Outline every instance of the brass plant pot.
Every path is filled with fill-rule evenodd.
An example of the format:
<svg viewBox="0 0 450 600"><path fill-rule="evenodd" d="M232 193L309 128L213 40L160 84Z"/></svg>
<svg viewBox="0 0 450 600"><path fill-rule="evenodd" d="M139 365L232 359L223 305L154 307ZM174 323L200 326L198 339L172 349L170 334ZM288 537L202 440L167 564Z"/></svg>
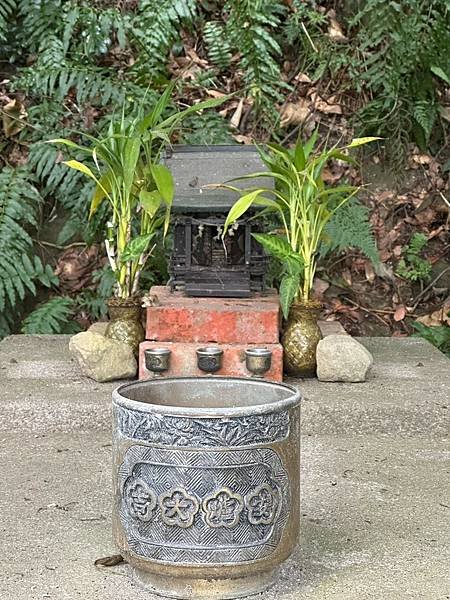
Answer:
<svg viewBox="0 0 450 600"><path fill-rule="evenodd" d="M282 335L282 343L284 351L284 367L287 374L292 376L301 377L314 377L316 373L316 351L318 343L322 338L321 332L318 325L318 321L321 309L321 304L317 302L311 302L307 305L297 304L292 305Z"/></svg>
<svg viewBox="0 0 450 600"><path fill-rule="evenodd" d="M221 600L244 597L261 592L269 587L279 566L291 554L297 543L299 530L300 468L300 394L296 388L262 380L209 376L151 379L121 386L113 392L113 530L116 544L133 570L134 578L149 591L165 597L196 600Z"/></svg>
<svg viewBox="0 0 450 600"><path fill-rule="evenodd" d="M132 348L135 355L138 356L139 345L145 338L145 331L142 322L142 310L140 298L129 298L127 299L113 298L107 302L109 312L110 320L106 329L106 337L127 343Z"/></svg>

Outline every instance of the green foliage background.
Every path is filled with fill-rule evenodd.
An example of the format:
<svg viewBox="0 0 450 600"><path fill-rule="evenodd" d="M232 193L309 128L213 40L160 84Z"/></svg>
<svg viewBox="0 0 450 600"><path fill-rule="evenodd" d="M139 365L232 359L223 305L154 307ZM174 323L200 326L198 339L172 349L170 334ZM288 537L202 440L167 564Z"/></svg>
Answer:
<svg viewBox="0 0 450 600"><path fill-rule="evenodd" d="M235 91L254 100L247 124L257 139L278 138L280 106L294 91L292 73L305 72L317 84L326 79L343 82L345 91L363 100L353 119L356 134L374 134L386 137L386 149L393 163L401 166L408 140L415 139L423 148L436 142L441 127L439 85L450 82L449 0L343 1L339 17L348 38L343 44L332 40L327 33L329 20L325 12L337 3L294 0L201 0L1 0L0 5L0 68L4 91L26 107L27 118L18 117L22 129L0 138L0 337L18 328L26 310L22 303L41 286L56 287L58 283L49 265L43 265L32 239L50 217L64 214L65 222L55 243L63 246L80 239L88 244L100 241L105 214L101 212L87 225L87 213L91 186L77 173L63 167L58 149L40 142L55 137L69 137L74 129L97 134L105 130L116 108L148 104L173 75L171 67L175 59L186 58L186 47L191 47L210 64L208 69L193 70L187 82L180 81L173 108L205 96L205 90ZM25 332L58 331L80 305L93 315L102 314L102 300L110 291L106 275L100 276L99 297L90 291L76 298L59 297L34 316L28 316L23 325ZM218 113L205 114L190 119L184 131L177 139L190 143L229 143L233 141L228 121ZM330 249L339 249L349 237L344 214L340 223L330 224ZM365 213L354 207L346 222L368 223ZM373 248L364 237L366 255L373 256ZM291 63L290 74L283 69L286 59Z"/></svg>

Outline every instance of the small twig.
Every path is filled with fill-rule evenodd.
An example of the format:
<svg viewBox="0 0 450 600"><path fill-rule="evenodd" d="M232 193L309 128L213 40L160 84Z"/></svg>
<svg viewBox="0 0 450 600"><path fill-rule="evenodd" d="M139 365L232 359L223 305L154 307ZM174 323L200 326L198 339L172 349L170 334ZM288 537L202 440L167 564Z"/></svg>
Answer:
<svg viewBox="0 0 450 600"><path fill-rule="evenodd" d="M309 34L303 21L301 22L301 26L307 38L311 45L311 46L316 53L318 53L318 50Z"/></svg>
<svg viewBox="0 0 450 600"><path fill-rule="evenodd" d="M343 298L352 305L359 309L364 311L369 314L371 314L378 320L386 326L390 328L390 324L378 314L377 313L381 312L381 314L384 314L384 311L382 311L374 309L369 309L354 302L348 298ZM392 313L387 313L390 314L394 314Z"/></svg>
<svg viewBox="0 0 450 600"><path fill-rule="evenodd" d="M31 128L32 129L36 131L43 132L44 130L29 123L23 119L14 116L5 111L1 108L0 109L0 113L12 120L19 123L25 127Z"/></svg>
<svg viewBox="0 0 450 600"><path fill-rule="evenodd" d="M375 314L393 315L395 314L395 310L378 309L374 309L362 306L353 301L346 297L344 297L344 299L354 306L370 314L374 314L375 317L377 315ZM420 316L415 314L412 312L407 314L407 316L416 318Z"/></svg>
<svg viewBox="0 0 450 600"><path fill-rule="evenodd" d="M431 281L429 285L424 288L420 293L415 300L415 304L413 305L412 310L413 311L416 309L419 304L421 300L426 294L437 282L444 274L450 270L450 266L446 268L443 271Z"/></svg>
<svg viewBox="0 0 450 600"><path fill-rule="evenodd" d="M60 245L49 242L44 240L40 240L33 238L33 242L37 243L37 244L57 249L61 250L65 250L73 247L82 246L86 246L86 242L74 242L70 244L66 245Z"/></svg>

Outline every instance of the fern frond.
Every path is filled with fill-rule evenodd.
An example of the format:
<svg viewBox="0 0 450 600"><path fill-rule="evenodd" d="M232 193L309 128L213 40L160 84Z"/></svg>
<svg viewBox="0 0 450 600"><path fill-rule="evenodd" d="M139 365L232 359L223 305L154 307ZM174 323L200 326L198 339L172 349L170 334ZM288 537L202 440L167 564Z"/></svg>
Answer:
<svg viewBox="0 0 450 600"><path fill-rule="evenodd" d="M438 112L434 103L429 100L417 100L413 107L413 118L420 127L422 131L424 142L424 146L426 147L430 139L436 120Z"/></svg>
<svg viewBox="0 0 450 600"><path fill-rule="evenodd" d="M244 79L250 95L254 98L256 107L273 116L277 115L274 104L282 100L282 88L286 89L287 85L283 83L278 59L281 54L281 49L274 36L274 32L280 24L279 12L284 9L279 2L255 0L228 0L225 4L225 10L229 16L226 25L228 35L233 45L241 53L240 64L244 73Z"/></svg>
<svg viewBox="0 0 450 600"><path fill-rule="evenodd" d="M8 29L8 24L14 13L16 9L16 0L3 0L0 4L0 42L6 41Z"/></svg>
<svg viewBox="0 0 450 600"><path fill-rule="evenodd" d="M84 65L80 63L67 63L49 69L39 66L22 70L22 76L16 80L16 85L22 87L38 97L49 97L62 102L71 89L75 90L77 102L81 104L89 103L103 106L109 103L119 104L123 103L127 95L131 95L138 100L144 97L146 91L132 82L123 80L113 76L111 72L106 69L92 65Z"/></svg>
<svg viewBox="0 0 450 600"><path fill-rule="evenodd" d="M27 172L23 169L15 169L5 168L0 173L0 313L14 315L17 311L16 304L24 299L27 290L32 293L36 293L35 282L38 278L34 268L30 266L29 256L33 254L33 242L27 229L36 227L39 207L41 202L41 198L37 190L29 181Z"/></svg>
<svg viewBox="0 0 450 600"><path fill-rule="evenodd" d="M325 240L321 252L322 256L335 250L341 251L351 247L359 249L375 264L379 263L379 258L373 233L369 220L369 213L366 207L356 200L350 200L335 212L325 229Z"/></svg>
<svg viewBox="0 0 450 600"><path fill-rule="evenodd" d="M217 113L206 111L203 114L188 118L183 122L183 127L181 133L182 137L181 139L182 143L197 145L230 144L236 143L231 134L228 121Z"/></svg>
<svg viewBox="0 0 450 600"><path fill-rule="evenodd" d="M224 69L229 66L232 56L230 44L225 34L224 24L214 21L210 21L205 24L203 31L203 38L206 44L210 61L220 69Z"/></svg>
<svg viewBox="0 0 450 600"><path fill-rule="evenodd" d="M140 49L139 58L133 70L138 73L141 79L153 78L164 73L170 50L175 42L180 39L180 32L182 27L191 29L200 8L199 3L194 0L142 0L139 4L139 8L130 24L129 31Z"/></svg>
<svg viewBox="0 0 450 600"><path fill-rule="evenodd" d="M50 334L75 333L81 331L79 324L72 320L75 311L76 303L72 298L66 297L54 297L31 312L22 323L22 332L28 334Z"/></svg>

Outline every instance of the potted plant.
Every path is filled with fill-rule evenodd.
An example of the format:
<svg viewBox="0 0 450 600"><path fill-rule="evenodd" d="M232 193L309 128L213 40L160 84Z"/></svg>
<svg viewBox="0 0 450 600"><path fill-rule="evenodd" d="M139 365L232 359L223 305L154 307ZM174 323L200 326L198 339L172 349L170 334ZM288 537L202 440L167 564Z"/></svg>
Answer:
<svg viewBox="0 0 450 600"><path fill-rule="evenodd" d="M216 106L225 101L225 97L206 100L167 117L163 115L169 104L174 82L166 88L155 104L153 110L147 115L127 119L123 110L120 118L111 120L106 137L95 137L80 133L91 143L86 147L67 139L52 139L51 143L63 144L75 151L77 157L85 155L89 158L84 163L77 159L65 161L66 166L81 172L94 181L95 185L90 207L89 218L95 213L102 202L108 201L110 217L106 225L105 244L108 259L116 281L115 294L108 304L111 319L106 332L107 336L129 343L137 353L139 343L144 339L144 330L141 323L140 276L156 245L157 234L161 229L164 237L167 232L175 187L170 170L160 161L164 147L170 144L170 137L174 130L186 116L199 110Z"/></svg>
<svg viewBox="0 0 450 600"><path fill-rule="evenodd" d="M357 193L359 188L347 185L328 187L323 180L323 170L332 159L353 162L347 151L379 138L368 137L355 139L347 146L326 148L316 151L317 136L317 130L304 145L299 138L294 148L290 149L276 144L267 144L267 150L259 149L260 156L269 171L250 174L240 179L273 178L274 188L262 187L242 190L232 186L225 186L242 194L230 210L226 220L223 233L251 207L256 205L275 214L280 227L274 234L252 234L271 255L282 263L280 287L280 301L283 314L286 321L282 336L282 342L285 353L285 368L289 374L297 376L312 376L315 372L316 362L315 355L317 344L321 336L317 323L321 306L311 295L318 253L326 225L335 212Z"/></svg>

